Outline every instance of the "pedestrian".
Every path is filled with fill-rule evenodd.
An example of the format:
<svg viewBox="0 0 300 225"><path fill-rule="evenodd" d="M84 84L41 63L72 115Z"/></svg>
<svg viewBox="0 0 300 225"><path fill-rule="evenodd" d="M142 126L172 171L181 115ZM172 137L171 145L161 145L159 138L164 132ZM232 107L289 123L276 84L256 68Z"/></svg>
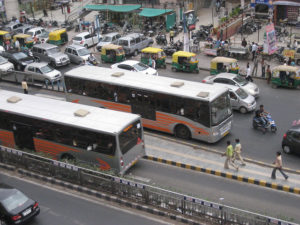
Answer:
<svg viewBox="0 0 300 225"><path fill-rule="evenodd" d="M70 7L71 6L67 5L67 13L70 14Z"/></svg>
<svg viewBox="0 0 300 225"><path fill-rule="evenodd" d="M246 166L246 165L244 161L242 156L241 155L242 147L239 139L235 139L236 144L234 150L233 163L236 159L241 161L243 163L240 165L245 166Z"/></svg>
<svg viewBox="0 0 300 225"><path fill-rule="evenodd" d="M10 40L8 38L5 42L6 48L6 50L9 50L10 48Z"/></svg>
<svg viewBox="0 0 300 225"><path fill-rule="evenodd" d="M257 46L255 42L252 42L252 49L251 47L252 53L252 62L256 56L257 48Z"/></svg>
<svg viewBox="0 0 300 225"><path fill-rule="evenodd" d="M267 78L267 84L270 84L271 77L272 73L271 72L270 65L268 65L267 70L267 74L266 72Z"/></svg>
<svg viewBox="0 0 300 225"><path fill-rule="evenodd" d="M17 38L15 42L15 47L17 51L20 51L20 43Z"/></svg>
<svg viewBox="0 0 300 225"><path fill-rule="evenodd" d="M48 15L46 9L43 9L43 11L44 17L48 17Z"/></svg>
<svg viewBox="0 0 300 225"><path fill-rule="evenodd" d="M33 40L34 42L35 45L38 39L35 33Z"/></svg>
<svg viewBox="0 0 300 225"><path fill-rule="evenodd" d="M152 68L156 69L156 61L153 55L152 60Z"/></svg>
<svg viewBox="0 0 300 225"><path fill-rule="evenodd" d="M279 150L276 154L276 158L275 162L272 163L276 165L275 166L272 172L271 177L272 179L276 179L276 169L277 171L278 169L287 181L288 177L283 171L282 168L282 160L281 153Z"/></svg>
<svg viewBox="0 0 300 225"><path fill-rule="evenodd" d="M22 83L21 83L23 91L24 91L24 94L28 94L28 86L26 80L27 79L23 79Z"/></svg>
<svg viewBox="0 0 300 225"><path fill-rule="evenodd" d="M170 43L173 43L174 39L174 37L175 33L173 29L170 31Z"/></svg>
<svg viewBox="0 0 300 225"><path fill-rule="evenodd" d="M242 41L242 45L245 49L247 45L247 42L244 37Z"/></svg>
<svg viewBox="0 0 300 225"><path fill-rule="evenodd" d="M291 66L292 58L290 56L287 63L288 66Z"/></svg>
<svg viewBox="0 0 300 225"><path fill-rule="evenodd" d="M229 169L229 163L232 166L238 171L239 167L235 164L234 164L232 160L233 154L233 146L232 146L230 141L227 141L227 145L226 152L222 154L222 156L226 156L226 161L225 159L224 167L225 169Z"/></svg>
<svg viewBox="0 0 300 225"><path fill-rule="evenodd" d="M261 62L262 73L261 77L264 78L265 78L265 65L266 67L264 59L262 59Z"/></svg>
<svg viewBox="0 0 300 225"><path fill-rule="evenodd" d="M291 64L291 66L295 66L295 61L296 60L292 59Z"/></svg>
<svg viewBox="0 0 300 225"><path fill-rule="evenodd" d="M246 80L249 81L253 82L253 80L251 76L251 69L248 61L247 65L246 76Z"/></svg>
<svg viewBox="0 0 300 225"><path fill-rule="evenodd" d="M63 15L64 13L64 8L63 4L61 4L61 9Z"/></svg>

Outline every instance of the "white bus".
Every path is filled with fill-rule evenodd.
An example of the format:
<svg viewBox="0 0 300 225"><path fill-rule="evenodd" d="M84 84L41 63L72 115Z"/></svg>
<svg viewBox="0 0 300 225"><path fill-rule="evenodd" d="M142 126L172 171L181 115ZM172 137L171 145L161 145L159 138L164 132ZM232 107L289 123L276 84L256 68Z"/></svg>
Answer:
<svg viewBox="0 0 300 225"><path fill-rule="evenodd" d="M74 160L75 162L88 164L97 166L103 170L110 170L122 174L140 158L145 155L143 132L140 116L133 114L104 109L78 104L46 98L0 90L0 145L21 150L30 150L38 152L42 152L54 159L61 160Z"/></svg>
<svg viewBox="0 0 300 225"><path fill-rule="evenodd" d="M168 133L174 134L178 137L187 139L192 138L211 143L217 142L219 140L229 132L231 128L232 114L228 89L211 85L201 83L158 76L151 76L129 71L121 71L117 69L104 68L91 66L81 66L66 72L64 76L68 101L102 107L120 111L125 111L141 115L144 127Z"/></svg>

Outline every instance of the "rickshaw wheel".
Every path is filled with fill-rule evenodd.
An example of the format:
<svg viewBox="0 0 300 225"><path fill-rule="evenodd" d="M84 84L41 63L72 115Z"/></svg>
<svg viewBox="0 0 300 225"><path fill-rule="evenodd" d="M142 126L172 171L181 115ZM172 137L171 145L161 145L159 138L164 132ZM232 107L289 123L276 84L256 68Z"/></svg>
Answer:
<svg viewBox="0 0 300 225"><path fill-rule="evenodd" d="M177 72L177 69L174 67L172 67L172 71L175 72Z"/></svg>
<svg viewBox="0 0 300 225"><path fill-rule="evenodd" d="M271 86L271 87L276 89L278 86L277 85L272 83Z"/></svg>
<svg viewBox="0 0 300 225"><path fill-rule="evenodd" d="M165 70L167 66L166 65L165 63L163 66L163 67Z"/></svg>
<svg viewBox="0 0 300 225"><path fill-rule="evenodd" d="M296 89L300 90L300 85L298 85L297 84Z"/></svg>

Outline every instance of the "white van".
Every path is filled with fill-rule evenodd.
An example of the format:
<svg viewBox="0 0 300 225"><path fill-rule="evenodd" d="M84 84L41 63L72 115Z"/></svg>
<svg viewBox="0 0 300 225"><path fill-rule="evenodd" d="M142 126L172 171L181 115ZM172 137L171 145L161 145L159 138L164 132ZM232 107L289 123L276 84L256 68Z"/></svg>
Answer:
<svg viewBox="0 0 300 225"><path fill-rule="evenodd" d="M212 84L212 85L220 87L225 87L229 89L230 99L232 107L232 109L237 110L244 114L245 113L255 110L256 106L256 102L255 98L251 95L250 95L242 89L239 87L230 85L215 83Z"/></svg>

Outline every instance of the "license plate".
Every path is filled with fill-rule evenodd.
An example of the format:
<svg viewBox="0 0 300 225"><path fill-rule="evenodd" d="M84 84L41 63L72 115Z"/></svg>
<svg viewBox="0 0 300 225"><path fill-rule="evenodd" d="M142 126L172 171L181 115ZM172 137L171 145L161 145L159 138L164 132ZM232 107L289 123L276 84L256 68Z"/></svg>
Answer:
<svg viewBox="0 0 300 225"><path fill-rule="evenodd" d="M30 208L26 210L22 213L24 215L22 216L26 216L31 213L31 209Z"/></svg>
<svg viewBox="0 0 300 225"><path fill-rule="evenodd" d="M224 133L223 136L223 137L227 135L228 133L229 135L229 131L228 131Z"/></svg>

